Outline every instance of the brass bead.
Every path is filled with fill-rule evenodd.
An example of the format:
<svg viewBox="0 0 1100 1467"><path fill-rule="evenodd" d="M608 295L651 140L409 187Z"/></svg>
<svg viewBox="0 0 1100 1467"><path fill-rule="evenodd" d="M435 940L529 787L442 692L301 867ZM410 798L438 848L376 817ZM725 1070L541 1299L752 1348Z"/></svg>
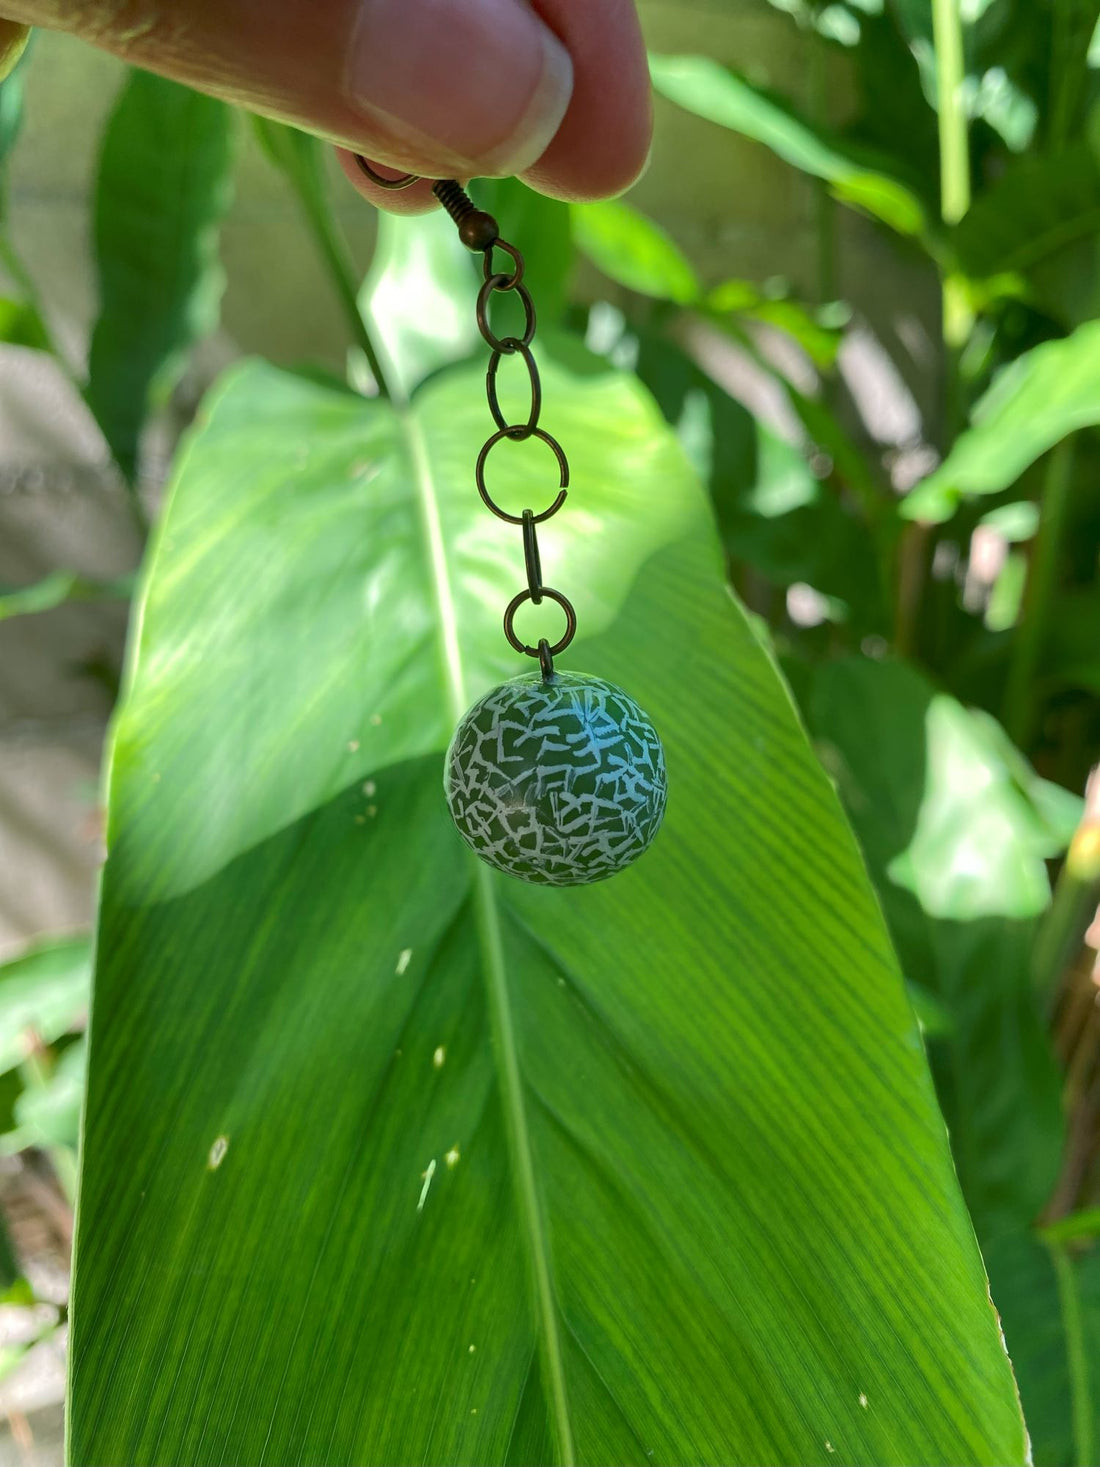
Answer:
<svg viewBox="0 0 1100 1467"><path fill-rule="evenodd" d="M458 224L458 233L463 244L472 251L483 251L489 249L500 235L497 222L492 215L484 211L475 209L464 216Z"/></svg>

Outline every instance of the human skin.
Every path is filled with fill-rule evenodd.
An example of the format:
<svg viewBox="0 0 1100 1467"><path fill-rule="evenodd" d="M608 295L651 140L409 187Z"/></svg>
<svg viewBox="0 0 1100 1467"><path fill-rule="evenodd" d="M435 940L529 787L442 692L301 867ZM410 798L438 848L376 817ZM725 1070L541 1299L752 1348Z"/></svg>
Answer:
<svg viewBox="0 0 1100 1467"><path fill-rule="evenodd" d="M645 165L651 129L648 70L632 0L246 0L0 0L0 64L14 62L30 25L67 32L133 63L258 112L301 126L337 144L348 178L370 200L395 212L418 212L435 205L427 181L395 194L376 189L355 167L355 152L377 165L433 178L518 175L544 193L574 201L605 197L625 190Z"/></svg>

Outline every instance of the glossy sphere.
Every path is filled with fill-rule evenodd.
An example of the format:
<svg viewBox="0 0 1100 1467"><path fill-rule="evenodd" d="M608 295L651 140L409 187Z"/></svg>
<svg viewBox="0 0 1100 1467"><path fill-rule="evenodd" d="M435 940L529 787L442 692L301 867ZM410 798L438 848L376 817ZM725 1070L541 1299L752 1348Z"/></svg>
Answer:
<svg viewBox="0 0 1100 1467"><path fill-rule="evenodd" d="M476 209L463 216L458 225L458 233L463 244L472 251L482 251L488 249L499 236L499 229L495 217L485 212Z"/></svg>
<svg viewBox="0 0 1100 1467"><path fill-rule="evenodd" d="M445 761L444 790L454 822L468 845L490 865L529 882L574 886L597 881L624 869L646 850L659 828L665 808L667 782L662 744L647 715L624 691L604 680L577 673L555 673L550 681L536 673L522 675L495 688L468 711L455 732Z"/></svg>

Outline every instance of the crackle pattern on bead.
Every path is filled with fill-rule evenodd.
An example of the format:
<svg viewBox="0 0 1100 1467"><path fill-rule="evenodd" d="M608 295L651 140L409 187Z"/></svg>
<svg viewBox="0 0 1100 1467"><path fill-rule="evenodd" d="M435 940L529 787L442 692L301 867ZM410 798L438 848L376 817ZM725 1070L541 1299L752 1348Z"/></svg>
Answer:
<svg viewBox="0 0 1100 1467"><path fill-rule="evenodd" d="M559 886L595 882L623 869L645 851L659 828L665 807L667 784L662 744L646 714L624 691L604 680L582 674L558 672L549 680L529 673L498 686L473 706L459 724L445 760L444 787L452 817L467 844L490 865L528 881Z"/></svg>

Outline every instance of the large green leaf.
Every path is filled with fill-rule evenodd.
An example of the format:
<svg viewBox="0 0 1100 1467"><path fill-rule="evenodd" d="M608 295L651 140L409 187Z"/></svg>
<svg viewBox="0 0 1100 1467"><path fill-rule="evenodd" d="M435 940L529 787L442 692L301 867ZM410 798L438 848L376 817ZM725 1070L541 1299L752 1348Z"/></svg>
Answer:
<svg viewBox="0 0 1100 1467"><path fill-rule="evenodd" d="M1074 797L1037 779L987 715L963 707L904 664L852 657L829 664L816 673L804 707L827 768L833 772L863 848L907 976L937 992L952 1013L959 1058L950 1075L953 1092L946 1104L957 1163L971 1209L983 1220L996 1212L1030 1220L1045 1206L1057 1173L1062 1135L1058 1085L1030 983L1029 964L1033 922L1050 904L1045 860L1064 849L1082 808Z"/></svg>
<svg viewBox="0 0 1100 1467"><path fill-rule="evenodd" d="M522 579L520 546L479 505L469 469L486 429L481 365L434 375L406 408L364 401L253 365L235 372L215 393L179 467L141 607L134 673L113 746L75 1281L70 1451L77 1462L1021 1462L1026 1451L1014 1390L910 1010L855 847L771 662L728 595L704 498L652 403L633 380L594 361L575 371L546 361L544 421L572 450L575 487L544 535L543 567L576 601L583 637L567 661L630 687L665 738L672 791L666 827L639 866L606 884L570 891L525 887L475 864L448 825L440 789L443 747L467 702L516 668L499 632L500 609ZM532 444L503 444L491 482L506 505L541 499L549 475Z"/></svg>
<svg viewBox="0 0 1100 1467"><path fill-rule="evenodd" d="M187 350L215 325L224 281L218 258L218 229L230 201L233 121L231 110L222 103L152 74L133 70L126 80L103 139L95 197L95 245L99 276L100 308L91 341L87 398L115 458L128 478L136 476L139 436L150 408L167 394L182 368Z"/></svg>
<svg viewBox="0 0 1100 1467"><path fill-rule="evenodd" d="M706 56L650 56L650 67L655 90L685 109L761 143L793 166L827 182L835 197L878 218L904 235L922 234L926 224L923 203L907 185L878 168L866 165L855 151L831 139L792 112L784 103Z"/></svg>
<svg viewBox="0 0 1100 1467"><path fill-rule="evenodd" d="M1078 327L1070 336L1045 343L1023 354L1002 371L974 409L970 428L959 436L944 462L912 491L901 504L900 511L907 518L937 523L949 519L963 498L995 494L1010 487L1031 464L1071 432L1100 423L1100 320Z"/></svg>

